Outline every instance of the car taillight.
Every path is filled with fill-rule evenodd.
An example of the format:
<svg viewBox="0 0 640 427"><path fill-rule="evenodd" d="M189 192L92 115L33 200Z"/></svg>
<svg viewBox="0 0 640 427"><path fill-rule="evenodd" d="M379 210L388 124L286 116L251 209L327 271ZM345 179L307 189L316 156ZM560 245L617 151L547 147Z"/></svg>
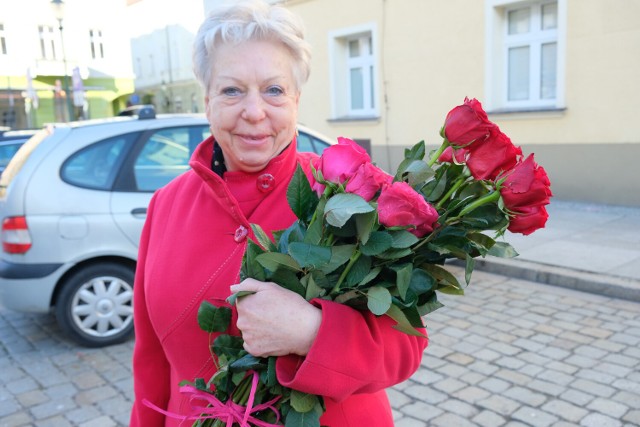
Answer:
<svg viewBox="0 0 640 427"><path fill-rule="evenodd" d="M4 219L2 225L2 230L1 234L2 238L2 243L4 252L16 254L22 254L27 252L32 245L31 238L28 229L25 217L19 216L21 217L9 217Z"/></svg>

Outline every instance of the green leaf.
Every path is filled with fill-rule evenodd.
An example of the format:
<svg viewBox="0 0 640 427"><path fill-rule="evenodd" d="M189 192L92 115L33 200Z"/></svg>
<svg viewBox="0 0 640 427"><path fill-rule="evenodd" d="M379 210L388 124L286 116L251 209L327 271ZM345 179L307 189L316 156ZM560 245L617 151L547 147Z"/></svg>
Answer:
<svg viewBox="0 0 640 427"><path fill-rule="evenodd" d="M372 313L376 315L380 315L385 314L392 304L392 300L391 295L387 289L381 286L372 286L367 292L367 307Z"/></svg>
<svg viewBox="0 0 640 427"><path fill-rule="evenodd" d="M392 237L388 232L380 231L375 231L377 232L372 232L367 243L367 244L361 246L361 250L363 254L367 255L372 256L378 255L391 248L393 241Z"/></svg>
<svg viewBox="0 0 640 427"><path fill-rule="evenodd" d="M373 207L361 197L355 194L347 193L343 193L335 195L329 199L325 207L324 213L327 221L330 224L337 227L342 227L353 215L358 214L366 213L374 211Z"/></svg>
<svg viewBox="0 0 640 427"><path fill-rule="evenodd" d="M377 215L378 214L374 211L364 214L356 215L355 217L357 233L359 241L363 244L367 244L371 233L373 230L376 223Z"/></svg>
<svg viewBox="0 0 640 427"><path fill-rule="evenodd" d="M242 291L234 293L233 294L228 297L227 297L226 301L232 306L236 304L237 299L243 296L250 295L254 293L256 293L252 291Z"/></svg>
<svg viewBox="0 0 640 427"><path fill-rule="evenodd" d="M351 287L355 286L365 278L367 274L371 269L371 258L365 255L361 255L352 266L346 277L346 284Z"/></svg>
<svg viewBox="0 0 640 427"><path fill-rule="evenodd" d="M417 336L421 337L426 338L426 335L415 329L411 324L401 309L394 305L391 305L386 313L390 317L398 323L393 327L402 332L412 336Z"/></svg>
<svg viewBox="0 0 640 427"><path fill-rule="evenodd" d="M230 357L234 359L241 353L245 351L243 347L243 341L241 337L227 335L223 334L218 336L214 341L212 347L215 353L219 355L224 355Z"/></svg>
<svg viewBox="0 0 640 427"><path fill-rule="evenodd" d="M437 295L434 291L430 298L425 303L418 306L417 308L420 315L424 316L444 306L437 299Z"/></svg>
<svg viewBox="0 0 640 427"><path fill-rule="evenodd" d="M470 233L466 236L476 244L483 249L482 253L486 253L496 244L495 240L488 236L482 233Z"/></svg>
<svg viewBox="0 0 640 427"><path fill-rule="evenodd" d="M408 248L417 243L419 240L415 235L405 230L396 230L389 233L393 239L392 243L392 247L398 249L403 249Z"/></svg>
<svg viewBox="0 0 640 427"><path fill-rule="evenodd" d="M257 256L256 259L262 266L272 271L274 271L281 267L283 267L295 271L301 271L301 267L290 255L274 252L267 252L269 253L264 253Z"/></svg>
<svg viewBox="0 0 640 427"><path fill-rule="evenodd" d="M321 242L323 233L323 221L316 219L312 221L307 230L303 241L310 244L318 244ZM320 215L319 218L323 218Z"/></svg>
<svg viewBox="0 0 640 427"><path fill-rule="evenodd" d="M230 308L226 307L217 307L206 301L202 301L197 313L197 321L200 328L207 332L225 332L230 325L232 312Z"/></svg>
<svg viewBox="0 0 640 427"><path fill-rule="evenodd" d="M318 396L311 394L292 389L290 397L291 401L291 405L296 412L305 413L313 410L316 405L319 401Z"/></svg>
<svg viewBox="0 0 640 427"><path fill-rule="evenodd" d="M312 411L301 413L292 408L286 415L285 423L285 427L320 427L320 414L316 411Z"/></svg>
<svg viewBox="0 0 640 427"><path fill-rule="evenodd" d="M247 354L229 364L229 368L230 372L239 372L251 370L261 370L265 368L266 359L261 358L254 356L250 354Z"/></svg>
<svg viewBox="0 0 640 427"><path fill-rule="evenodd" d="M330 262L320 267L320 269L323 273L328 274L334 271L341 266L347 262L353 254L356 248L356 245L338 245L330 247L331 253L331 257Z"/></svg>
<svg viewBox="0 0 640 427"><path fill-rule="evenodd" d="M390 249L382 253L377 255L378 258L383 259L394 260L402 258L413 254L413 251L409 248L405 248L407 249Z"/></svg>
<svg viewBox="0 0 640 427"><path fill-rule="evenodd" d="M358 285L358 287L362 287L377 277L382 270L382 268L380 267L375 267L368 272L366 276L362 279Z"/></svg>
<svg viewBox="0 0 640 427"><path fill-rule="evenodd" d="M276 251L276 246L263 229L257 224L251 223L251 227L258 242L262 248L268 251Z"/></svg>
<svg viewBox="0 0 640 427"><path fill-rule="evenodd" d="M420 266L429 273L439 282L445 283L446 285L451 286L458 289L463 289L459 282L454 275L444 268L438 265L432 264L424 264Z"/></svg>
<svg viewBox="0 0 640 427"><path fill-rule="evenodd" d="M493 256L505 258L511 258L515 257L519 255L513 247L509 243L503 242L496 242L494 246L489 250L488 254Z"/></svg>
<svg viewBox="0 0 640 427"><path fill-rule="evenodd" d="M272 274L268 276L268 280L276 283L282 287L297 293L303 297L305 296L305 289L301 284L297 272L287 269L279 269Z"/></svg>
<svg viewBox="0 0 640 427"><path fill-rule="evenodd" d="M318 198L314 191L312 190L308 180L301 166L298 164L295 172L291 180L287 189L287 198L289 205L296 216L301 220L305 222L309 221L318 202Z"/></svg>
<svg viewBox="0 0 640 427"><path fill-rule="evenodd" d="M269 356L268 361L267 374L265 384L268 388L275 386L277 383L276 369L276 365L277 357L275 356Z"/></svg>
<svg viewBox="0 0 640 427"><path fill-rule="evenodd" d="M330 262L331 258L332 252L330 247L313 245L301 242L292 242L289 246L289 253L293 259L297 262L297 264L304 268L318 268Z"/></svg>
<svg viewBox="0 0 640 427"><path fill-rule="evenodd" d="M409 185L414 187L418 184L426 181L435 174L433 170L427 163L423 161L412 161L407 167L405 171L407 175L406 179Z"/></svg>
<svg viewBox="0 0 640 427"><path fill-rule="evenodd" d="M425 270L418 268L412 270L411 274L411 278L409 287L416 295L420 296L428 293L433 292L437 282L435 278Z"/></svg>
<svg viewBox="0 0 640 427"><path fill-rule="evenodd" d="M409 288L412 276L413 265L410 263L402 263L404 264L394 265L390 268L396 272L396 286L398 290L399 296L403 299L405 299L407 291Z"/></svg>
<svg viewBox="0 0 640 427"><path fill-rule="evenodd" d="M437 291L445 294L454 295L464 295L464 290L453 286L446 285L442 285L437 287Z"/></svg>
<svg viewBox="0 0 640 427"><path fill-rule="evenodd" d="M309 273L301 278L300 282L305 289L305 294L304 296L307 301L323 296L325 293L324 289L317 285L313 276L311 273Z"/></svg>
<svg viewBox="0 0 640 427"><path fill-rule="evenodd" d="M264 253L264 250L257 244L253 240L248 240L247 249L244 256L244 261L242 265L242 278L253 278L257 280L264 281L265 279L265 273L263 268L260 264L256 259L259 255Z"/></svg>
<svg viewBox="0 0 640 427"><path fill-rule="evenodd" d="M469 284L471 280L471 276L475 266L475 262L474 258L468 255L467 255L466 259L465 274L465 281L467 285Z"/></svg>

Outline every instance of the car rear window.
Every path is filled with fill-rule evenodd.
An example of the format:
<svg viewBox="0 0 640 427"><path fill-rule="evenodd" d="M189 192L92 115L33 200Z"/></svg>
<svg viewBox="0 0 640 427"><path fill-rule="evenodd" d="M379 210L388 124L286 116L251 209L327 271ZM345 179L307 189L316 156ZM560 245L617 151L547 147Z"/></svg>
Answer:
<svg viewBox="0 0 640 427"><path fill-rule="evenodd" d="M61 168L61 176L62 180L72 185L80 187L101 190L110 190L116 177L128 147L132 145L138 137L140 133L130 133L106 139L88 146L71 155L63 164Z"/></svg>
<svg viewBox="0 0 640 427"><path fill-rule="evenodd" d="M6 190L15 176L16 176L37 146L43 141L52 133L52 129L47 127L39 131L21 146L13 156L0 177L0 197L4 197Z"/></svg>

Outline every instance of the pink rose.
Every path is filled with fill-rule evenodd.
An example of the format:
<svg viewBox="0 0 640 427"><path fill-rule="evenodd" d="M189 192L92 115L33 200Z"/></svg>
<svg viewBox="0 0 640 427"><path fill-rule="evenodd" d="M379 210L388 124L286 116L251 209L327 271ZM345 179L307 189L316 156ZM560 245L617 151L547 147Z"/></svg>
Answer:
<svg viewBox="0 0 640 427"><path fill-rule="evenodd" d="M425 199L408 184L404 182L395 182L391 185L383 188L378 200L378 211L380 224L389 227L393 227L397 226L408 227L409 231L418 237L422 237L433 231L434 224L438 218L438 212Z"/></svg>
<svg viewBox="0 0 640 427"><path fill-rule="evenodd" d="M393 180L393 177L371 163L368 162L361 165L352 176L347 183L345 190L349 193L357 194L367 201L370 201L376 194L380 190L385 186L391 184Z"/></svg>
<svg viewBox="0 0 640 427"><path fill-rule="evenodd" d="M522 157L522 152L521 148L514 145L508 136L503 133L496 127L490 132L490 136L485 140L469 145L469 151L468 158L466 163L473 177L478 180L484 180L488 179L493 180L502 172L511 170Z"/></svg>
<svg viewBox="0 0 640 427"><path fill-rule="evenodd" d="M338 184L343 183L352 177L352 176L361 165L365 163L370 163L371 159L366 150L353 141L347 138L339 137L337 145L333 145L324 150L323 155L313 164L314 168L322 172L322 175L325 180ZM324 185L316 182L312 187L320 197L324 191Z"/></svg>
<svg viewBox="0 0 640 427"><path fill-rule="evenodd" d="M487 138L490 132L496 125L490 121L480 102L475 99L471 99L465 98L464 103L452 109L446 116L444 127L444 134L448 141L456 148L467 146L475 141L481 141Z"/></svg>
<svg viewBox="0 0 640 427"><path fill-rule="evenodd" d="M508 229L513 232L521 233L527 235L544 226L548 217L545 206L549 203L552 195L549 178L545 170L535 162L533 153L523 161L519 162L507 176L500 190L505 207L514 215L511 219Z"/></svg>

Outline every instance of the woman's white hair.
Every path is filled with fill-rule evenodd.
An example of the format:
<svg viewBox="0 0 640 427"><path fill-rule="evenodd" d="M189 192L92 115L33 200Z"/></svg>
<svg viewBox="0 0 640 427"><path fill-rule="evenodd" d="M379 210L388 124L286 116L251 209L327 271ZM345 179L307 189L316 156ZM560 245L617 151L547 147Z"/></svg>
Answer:
<svg viewBox="0 0 640 427"><path fill-rule="evenodd" d="M293 59L293 73L298 89L308 80L310 69L310 46L304 39L304 28L301 20L290 11L282 6L271 5L262 0L244 0L214 9L201 25L195 38L193 49L193 68L195 76L208 94L213 61L215 61L216 49L221 43L237 44L248 41L263 40L269 40L281 43L289 50Z"/></svg>

